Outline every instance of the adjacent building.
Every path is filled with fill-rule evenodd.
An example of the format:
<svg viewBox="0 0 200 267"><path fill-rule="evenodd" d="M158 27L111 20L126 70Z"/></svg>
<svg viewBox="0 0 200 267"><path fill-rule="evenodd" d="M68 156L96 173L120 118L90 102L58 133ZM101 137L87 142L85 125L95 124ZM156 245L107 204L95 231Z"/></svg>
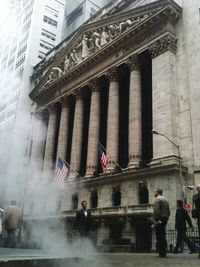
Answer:
<svg viewBox="0 0 200 267"><path fill-rule="evenodd" d="M100 11L101 15L102 13L102 7L109 3L109 7L111 1L115 6L119 1L104 0L100 0L96 1L97 0L90 1L92 0L88 0L80 1L80 0L75 2L73 1L67 1L65 12L65 21L63 29L63 36L65 37L69 35L73 32L80 26L88 20L95 14ZM106 6L105 9L107 8Z"/></svg>
<svg viewBox="0 0 200 267"><path fill-rule="evenodd" d="M1 153L1 162L0 166L1 174L1 189L5 191L5 180L7 184L7 192L12 193L8 196L7 200L13 197L19 201L18 197L20 189L16 184L20 183L21 172L17 173L20 167L16 170L15 166L21 166L22 172L25 168L25 164L29 141L30 137L31 114L31 101L27 98L30 91L30 77L32 74L33 66L43 59L49 51L57 45L62 39L62 30L64 18L65 0L16 0L14 1L5 1L6 8L5 17L1 17L4 26L1 31L0 46L0 66L1 70L0 93L0 131ZM4 201L5 193L1 193L1 205L5 205ZM23 163L18 163L20 158Z"/></svg>

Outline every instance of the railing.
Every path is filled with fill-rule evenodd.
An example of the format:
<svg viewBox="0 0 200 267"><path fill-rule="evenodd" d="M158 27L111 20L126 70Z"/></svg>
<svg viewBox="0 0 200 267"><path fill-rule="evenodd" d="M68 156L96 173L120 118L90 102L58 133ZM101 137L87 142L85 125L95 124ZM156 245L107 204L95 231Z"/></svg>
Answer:
<svg viewBox="0 0 200 267"><path fill-rule="evenodd" d="M168 244L168 250L172 252L176 244L177 233L176 230L172 229L168 229L166 232L166 236ZM198 228L194 228L194 231L193 231L189 229L188 228L187 235L192 242L198 250L199 245ZM187 245L183 242L181 250L188 250L188 249Z"/></svg>
<svg viewBox="0 0 200 267"><path fill-rule="evenodd" d="M92 215L97 217L99 216L103 216L120 215L140 215L152 214L152 205L150 204L142 204L140 205L133 205L123 206L111 207L107 207L92 209Z"/></svg>
<svg viewBox="0 0 200 267"><path fill-rule="evenodd" d="M98 247L112 247L113 249L118 247L119 246L126 246L130 248L132 252L146 252L155 251L156 249L153 239L150 238L148 242L142 244L136 237L136 232L132 231L129 232L123 232L121 238L109 238L109 236L104 234L105 235L100 235L99 234L98 239L102 241L98 244ZM176 245L177 231L173 229L168 229L166 230L167 248L168 252L173 252L175 245ZM195 246L197 251L198 251L199 245L198 228L195 228L194 231L189 230L187 231L187 235L192 242ZM189 250L186 244L182 243L181 251L187 251Z"/></svg>
<svg viewBox="0 0 200 267"><path fill-rule="evenodd" d="M92 215L95 217L108 216L117 215L121 216L132 215L151 215L153 211L152 209L152 205L150 204L142 204L138 205L133 205L110 207L95 208L91 209ZM67 210L69 211L46 213L45 215L44 213L40 214L25 215L24 218L26 220L48 219L64 218L66 217L70 218L75 216L77 210Z"/></svg>

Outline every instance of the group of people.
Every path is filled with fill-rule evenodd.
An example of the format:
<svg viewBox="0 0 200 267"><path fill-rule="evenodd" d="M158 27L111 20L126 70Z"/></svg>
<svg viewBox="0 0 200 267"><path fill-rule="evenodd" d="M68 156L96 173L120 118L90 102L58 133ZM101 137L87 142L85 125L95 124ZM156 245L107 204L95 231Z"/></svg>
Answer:
<svg viewBox="0 0 200 267"><path fill-rule="evenodd" d="M166 198L162 194L163 190L159 188L155 190L154 196L156 197L155 201L153 205L154 214L154 222L153 226L155 229L156 239L156 243L157 241L156 247L160 257L162 258L166 257L167 251L167 246L165 229L169 218L170 214L169 204ZM174 249L174 253L179 253L179 247L181 252L182 248L182 242L184 241L187 245L190 250L190 253L195 253L196 251L195 245L191 241L186 234L187 227L186 226L186 222L193 231L193 225L188 213L184 208L183 204L184 204L182 200L177 200L177 206L175 218L175 228L177 231L177 236L176 245ZM195 207L197 216L196 215L198 229L199 239L200 237L200 184L196 186L197 193L193 195L193 206Z"/></svg>
<svg viewBox="0 0 200 267"><path fill-rule="evenodd" d="M157 188L154 195L156 199L153 204L153 211L154 221L153 226L155 230L157 245L157 249L159 256L163 258L166 257L167 251L167 245L165 229L170 215L170 211L169 204L167 200L163 195L163 191L161 188ZM0 209L0 218L7 231L7 237L5 241L5 247L14 248L17 246L16 237L16 231L19 227L21 218L21 214L19 209L16 205L16 201L11 201L11 204L6 210ZM192 230L193 228L192 222L187 211L184 209L182 200L177 200L177 206L175 218L175 227L177 231L177 236L176 245L174 249L174 253L178 253L180 247L184 240L190 250L190 254L196 252L196 248L186 234L186 222ZM92 223L91 211L87 209L87 201L83 200L81 203L82 208L76 212L75 223L74 221L73 232L79 231L80 237L89 237L90 232ZM197 193L193 195L193 206L196 210L196 215L199 237L200 235L200 184L196 186Z"/></svg>
<svg viewBox="0 0 200 267"><path fill-rule="evenodd" d="M156 246L160 258L165 258L167 253L167 245L165 229L170 215L170 210L168 201L163 195L163 189L157 188L154 195L156 199L155 200L153 206L153 214L154 220L153 227L155 228L156 240L157 243ZM188 223L190 229L193 230L193 227L191 219L188 213L184 207L184 204L182 200L178 199L176 202L177 207L175 217L175 228L177 231L177 236L176 243L175 247L173 251L174 253L178 253L180 248L180 252L182 252L182 242L184 241L187 245L191 253L196 253L196 248L195 246L188 237L186 233L187 229L186 224ZM88 237L91 229L91 224L92 220L91 213L87 208L87 204L86 200L81 202L82 210L77 211L74 224L73 231L74 232L78 231L81 237ZM200 184L196 186L197 193L193 195L193 205L197 211L197 222L199 237L200 235Z"/></svg>

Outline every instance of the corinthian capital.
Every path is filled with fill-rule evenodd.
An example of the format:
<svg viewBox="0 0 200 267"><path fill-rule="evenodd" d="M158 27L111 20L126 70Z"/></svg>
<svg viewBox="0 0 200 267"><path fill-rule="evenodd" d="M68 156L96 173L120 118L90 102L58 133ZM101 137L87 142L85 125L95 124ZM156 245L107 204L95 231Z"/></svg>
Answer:
<svg viewBox="0 0 200 267"><path fill-rule="evenodd" d="M138 55L134 55L130 57L129 56L127 63L127 64L129 67L131 71L137 69L139 69L141 64L140 63Z"/></svg>
<svg viewBox="0 0 200 267"><path fill-rule="evenodd" d="M83 95L82 90L80 89L76 89L73 93L74 98L75 96L76 101L82 99Z"/></svg>
<svg viewBox="0 0 200 267"><path fill-rule="evenodd" d="M156 41L156 42L149 46L149 50L152 56L152 58L154 58L165 52L169 50L170 51L174 53L176 53L177 45L177 39L174 37L170 35L166 35L168 36L165 36L159 40Z"/></svg>
<svg viewBox="0 0 200 267"><path fill-rule="evenodd" d="M92 79L88 85L92 92L97 91L101 90L100 89L100 87L99 80L97 78L93 78L95 79Z"/></svg>
<svg viewBox="0 0 200 267"><path fill-rule="evenodd" d="M118 79L117 69L118 68L114 67L110 69L109 70L107 74L107 76L108 76L110 81L117 81Z"/></svg>

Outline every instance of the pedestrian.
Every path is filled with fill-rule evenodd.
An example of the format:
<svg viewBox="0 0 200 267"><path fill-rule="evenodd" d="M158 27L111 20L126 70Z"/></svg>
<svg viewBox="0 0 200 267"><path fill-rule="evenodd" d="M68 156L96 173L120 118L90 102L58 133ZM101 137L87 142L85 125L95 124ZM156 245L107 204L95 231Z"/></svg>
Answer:
<svg viewBox="0 0 200 267"><path fill-rule="evenodd" d="M195 207L196 213L195 219L197 219L198 232L199 238L199 259L200 257L200 185L199 183L196 187L197 193L193 195L193 207Z"/></svg>
<svg viewBox="0 0 200 267"><path fill-rule="evenodd" d="M17 247L16 236L16 231L19 227L21 216L20 210L19 209L16 205L16 201L12 200L11 203L11 204L5 211L3 218L3 223L7 232L7 237L5 241L5 247L10 248L15 248Z"/></svg>
<svg viewBox="0 0 200 267"><path fill-rule="evenodd" d="M154 195L156 198L153 205L154 227L155 226L156 239L157 245L156 243L157 250L159 254L159 257L163 258L166 257L167 251L167 246L165 229L170 215L169 204L166 198L162 195L163 191L161 188L157 188Z"/></svg>
<svg viewBox="0 0 200 267"><path fill-rule="evenodd" d="M0 210L0 237L2 233L2 220L4 212L4 211L1 207Z"/></svg>
<svg viewBox="0 0 200 267"><path fill-rule="evenodd" d="M180 248L182 251L181 244L183 240L187 245L190 250L190 253L194 253L196 252L194 244L193 244L187 236L186 233L187 228L186 227L186 222L188 223L189 227L193 230L194 230L193 227L192 222L189 216L187 211L183 208L183 201L181 200L177 200L177 208L175 218L175 228L177 231L177 236L176 245L174 249L174 253L177 254L180 246Z"/></svg>
<svg viewBox="0 0 200 267"><path fill-rule="evenodd" d="M87 209L87 201L85 200L81 202L82 209L76 212L75 222L74 224L73 231L74 233L77 229L81 237L88 237L91 229L91 225L92 221L91 211Z"/></svg>

